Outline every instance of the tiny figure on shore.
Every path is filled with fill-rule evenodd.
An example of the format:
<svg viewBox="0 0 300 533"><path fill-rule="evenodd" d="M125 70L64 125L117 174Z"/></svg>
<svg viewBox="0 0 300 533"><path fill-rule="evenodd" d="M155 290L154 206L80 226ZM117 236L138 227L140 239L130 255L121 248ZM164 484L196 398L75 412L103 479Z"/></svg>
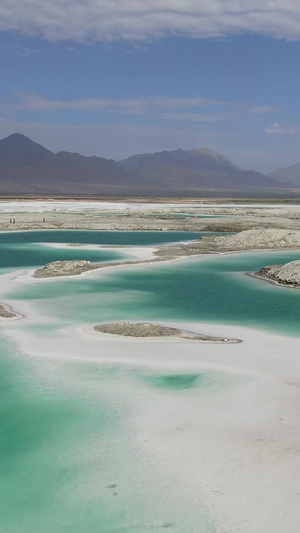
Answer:
<svg viewBox="0 0 300 533"><path fill-rule="evenodd" d="M45 223L45 218L43 218L43 223Z"/></svg>

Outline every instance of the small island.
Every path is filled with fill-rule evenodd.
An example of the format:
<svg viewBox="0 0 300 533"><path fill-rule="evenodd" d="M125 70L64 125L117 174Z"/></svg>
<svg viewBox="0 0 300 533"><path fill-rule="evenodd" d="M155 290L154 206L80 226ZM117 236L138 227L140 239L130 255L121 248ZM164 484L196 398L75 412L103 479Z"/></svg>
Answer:
<svg viewBox="0 0 300 533"><path fill-rule="evenodd" d="M258 272L252 274L256 276L276 283L283 286L287 286L295 288L300 288L300 259L295 261L289 262L283 265L277 265L265 266L261 268Z"/></svg>
<svg viewBox="0 0 300 533"><path fill-rule="evenodd" d="M84 260L67 260L63 261L55 261L47 264L42 268L36 270L33 275L36 278L47 278L65 276L72 276L79 275L85 272L91 271L99 268L98 265L93 265L90 261Z"/></svg>
<svg viewBox="0 0 300 533"><path fill-rule="evenodd" d="M240 340L200 334L179 329L146 322L121 322L99 324L93 327L95 332L119 336L138 338L148 338L171 337L176 337L185 339L218 343L226 343L241 342Z"/></svg>
<svg viewBox="0 0 300 533"><path fill-rule="evenodd" d="M21 318L21 316L17 314L12 311L6 306L2 304L0 304L0 318L3 319L12 319Z"/></svg>

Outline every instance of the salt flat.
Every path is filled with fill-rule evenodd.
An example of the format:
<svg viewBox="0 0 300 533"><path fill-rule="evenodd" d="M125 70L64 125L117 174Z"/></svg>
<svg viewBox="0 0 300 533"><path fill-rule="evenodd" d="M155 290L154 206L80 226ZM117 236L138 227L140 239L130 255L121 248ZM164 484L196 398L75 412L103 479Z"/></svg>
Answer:
<svg viewBox="0 0 300 533"><path fill-rule="evenodd" d="M294 205L258 203L241 204L228 202L216 203L207 201L175 202L136 202L80 201L65 201L61 200L37 201L8 201L0 201L0 230L9 231L37 229L88 229L108 231L112 230L127 231L235 231L259 227L272 228L284 228L299 229L299 205Z"/></svg>

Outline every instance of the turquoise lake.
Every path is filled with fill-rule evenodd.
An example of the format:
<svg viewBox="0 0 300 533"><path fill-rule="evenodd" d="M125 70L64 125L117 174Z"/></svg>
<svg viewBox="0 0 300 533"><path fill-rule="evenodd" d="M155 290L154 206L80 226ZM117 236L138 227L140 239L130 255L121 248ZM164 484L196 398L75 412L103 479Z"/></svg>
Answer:
<svg viewBox="0 0 300 533"><path fill-rule="evenodd" d="M21 267L39 266L49 262L57 260L86 259L95 262L109 262L124 259L124 254L118 253L118 251L106 250L86 250L78 248L76 250L71 247L64 249L57 249L45 246L41 246L40 243L78 243L100 245L118 245L122 246L133 245L152 245L198 239L207 233L175 232L114 232L80 231L63 230L61 231L40 231L0 233L0 268Z"/></svg>
<svg viewBox="0 0 300 533"><path fill-rule="evenodd" d="M15 284L7 289L1 284L1 302L10 301L17 312L19 303L26 300L44 321L27 324L1 322L0 357L0 457L1 465L0 490L0 530L4 533L144 533L167 530L173 533L214 533L218 530L214 519L199 502L192 509L170 491L166 493L163 473L147 462L136 439L134 421L137 399L143 407L153 395L192 395L196 403L202 395L217 395L235 385L231 377L221 372L187 372L179 375L170 371L127 369L117 365L98 365L75 361L56 360L25 352L14 337L14 331L28 332L45 343L53 336L58 337L66 327L112 320L169 320L218 322L243 325L289 335L300 335L300 291L278 287L246 275L268 264L278 264L300 258L300 252L270 252L213 256L177 262L138 267L70 279ZM43 246L42 242L131 245L147 245L199 238L201 234L182 233L54 232L0 233L0 267L4 273L40 265L58 259L89 259L96 262L120 261L125 256L114 250L59 249Z"/></svg>
<svg viewBox="0 0 300 533"><path fill-rule="evenodd" d="M214 256L206 256L201 259L147 266L107 273L99 276L88 276L65 280L60 278L49 283L30 284L19 290L6 294L11 299L16 300L29 300L40 313L59 320L58 328L79 322L90 323L101 321L132 319L154 320L161 319L169 320L204 321L251 326L293 335L300 335L299 321L300 311L300 291L280 287L246 275L246 273L256 271L266 264L280 264L300 258L300 253L295 251L234 254ZM48 262L52 257L59 258L85 258L95 261L121 260L122 256L110 251L89 251L69 249L60 250L37 246L40 261L46 257ZM133 235L134 241L138 237L142 242L142 235ZM25 252L27 244L22 249L21 257ZM32 253L31 258L36 261L36 257Z"/></svg>

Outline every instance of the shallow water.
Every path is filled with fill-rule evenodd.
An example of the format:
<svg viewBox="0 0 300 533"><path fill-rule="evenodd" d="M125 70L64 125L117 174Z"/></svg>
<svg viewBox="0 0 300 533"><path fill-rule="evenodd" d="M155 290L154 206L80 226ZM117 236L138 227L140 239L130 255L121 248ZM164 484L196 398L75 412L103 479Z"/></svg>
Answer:
<svg viewBox="0 0 300 533"><path fill-rule="evenodd" d="M278 264L300 258L299 252L269 252L231 255L223 255L148 267L129 268L121 271L112 271L82 278L64 280L62 279L40 284L31 283L8 293L7 297L14 301L17 310L17 300L28 300L42 314L61 320L64 324L87 323L116 320L175 320L220 322L230 324L237 324L269 330L283 334L300 335L299 320L299 307L300 291L273 285L262 280L247 276L246 272L256 271L266 264Z"/></svg>
<svg viewBox="0 0 300 533"><path fill-rule="evenodd" d="M120 245L153 245L161 243L169 243L187 240L197 240L208 233L203 232L196 232L176 231L172 232L160 231L151 231L147 232L139 231L128 231L120 232L116 231L76 230L45 230L41 231L7 232L0 232L0 243L39 243L43 242L48 243L74 243Z"/></svg>
<svg viewBox="0 0 300 533"><path fill-rule="evenodd" d="M275 253L271 252L219 256L161 265L98 273L74 279L16 281L7 290L2 285L2 302L7 298L16 310L25 302L37 313L33 321L22 320L11 323L1 323L0 350L0 455L2 475L0 481L0 530L6 533L84 533L103 533L167 531L175 533L215 533L222 530L199 499L192 504L177 478L165 466L157 465L136 421L156 405L162 405L167 398L182 403L189 397L193 405L201 405L204 397L217 398L245 379L222 372L164 369L126 368L119 365L102 365L47 356L47 342L54 338L59 345L67 327L118 319L212 321L260 327L283 333L299 335L298 327L300 292L278 287L246 276L244 272L255 270L268 263L278 263L300 258L297 252ZM43 242L79 242L79 235L46 233L26 232L23 242L21 234L0 234L2 274L9 268L24 268L53 260L78 256L78 250L46 247L34 242ZM155 238L168 239L170 235L114 234L104 236L116 243L153 244ZM14 342L14 332L28 334L40 339L43 354L22 352L22 347ZM105 250L93 251L81 249L79 257L100 261L112 260ZM95 232L84 232L95 244Z"/></svg>
<svg viewBox="0 0 300 533"><path fill-rule="evenodd" d="M47 263L58 260L86 259L95 262L109 262L123 260L128 256L115 250L86 250L84 247L80 248L67 247L58 249L50 246L43 246L42 243L79 243L99 245L152 245L162 243L171 243L186 240L194 240L200 238L207 233L170 232L117 232L83 231L61 230L63 231L35 231L0 233L0 268L8 268L41 266Z"/></svg>
<svg viewBox="0 0 300 533"><path fill-rule="evenodd" d="M185 507L181 508L175 492L170 491L162 498L167 479L146 462L136 442L135 416L137 407L133 401L138 391L141 405L151 393L144 379L136 373L116 367L109 367L47 358L23 352L13 341L15 331L30 332L43 337L43 346L47 347L47 338L59 338L59 330L70 324L68 314L56 312L51 322L51 314L62 299L64 307L75 308L77 297L84 306L99 307L99 300L88 303L85 288L55 282L49 282L45 295L46 284L41 283L39 292L34 286L16 282L16 300L41 301L36 322L27 324L25 320L1 324L0 349L0 382L1 408L0 458L2 466L0 509L0 530L6 533L80 532L105 533L158 531L167 528L171 531L183 531L187 526L191 532L196 524L206 532L215 532L213 523L201 508L195 510L193 517L185 518ZM86 242L94 244L137 244L142 245L191 239L201 236L197 234L167 234L162 232L150 234L132 233L127 234L90 232L27 232L21 233L0 234L1 250L0 259L1 273L39 265L58 259L82 258L99 262L123 259L125 255L109 250L61 249L43 246L41 242Z"/></svg>
<svg viewBox="0 0 300 533"><path fill-rule="evenodd" d="M147 387L139 385L143 380L137 373L125 370L79 363L27 358L18 354L14 345L2 339L0 343L1 350L0 371L1 406L0 411L1 430L0 443L1 473L0 523L1 531L8 533L74 532L117 533L122 531L146 533L166 529L175 532L184 532L186 527L192 532L215 533L214 523L200 506L186 517L186 506L181 503L176 490L172 494L172 488L165 493L165 484L169 481L144 456L136 440L136 431L134 419L136 408L134 398L138 399L139 406L149 401Z"/></svg>

